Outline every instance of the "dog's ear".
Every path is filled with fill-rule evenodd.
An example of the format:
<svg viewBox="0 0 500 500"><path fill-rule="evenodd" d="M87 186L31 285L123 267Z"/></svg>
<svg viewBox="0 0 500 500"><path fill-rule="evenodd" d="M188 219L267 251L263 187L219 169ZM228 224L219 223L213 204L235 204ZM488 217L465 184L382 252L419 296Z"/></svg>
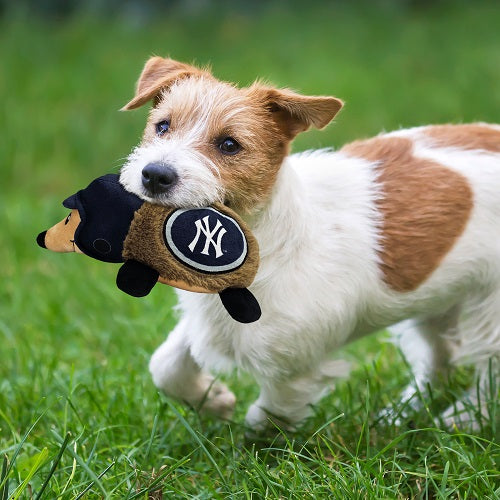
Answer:
<svg viewBox="0 0 500 500"><path fill-rule="evenodd" d="M337 98L328 96L304 96L288 89L278 89L261 85L257 83L250 88L250 92L258 97L262 104L272 115L272 117L279 127L286 134L288 138L292 139L299 133L307 130L312 127L321 129L328 125L343 106L343 101Z"/></svg>
<svg viewBox="0 0 500 500"><path fill-rule="evenodd" d="M187 77L197 75L204 75L208 77L209 73L187 64L179 62L169 58L164 58L155 56L150 58L146 63L136 85L136 90L134 98L125 105L121 110L129 110L137 108L143 105L149 101L158 97L162 90L169 87L175 81Z"/></svg>

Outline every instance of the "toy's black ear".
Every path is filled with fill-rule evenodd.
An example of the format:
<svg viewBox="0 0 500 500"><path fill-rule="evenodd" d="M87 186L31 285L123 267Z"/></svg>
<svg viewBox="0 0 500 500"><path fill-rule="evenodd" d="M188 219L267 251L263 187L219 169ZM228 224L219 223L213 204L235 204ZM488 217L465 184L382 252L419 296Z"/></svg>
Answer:
<svg viewBox="0 0 500 500"><path fill-rule="evenodd" d="M222 303L232 318L241 323L251 323L257 321L261 316L261 310L258 302L254 295L246 288L227 288L219 293Z"/></svg>
<svg viewBox="0 0 500 500"><path fill-rule="evenodd" d="M137 297L143 297L148 295L157 282L159 277L159 273L150 267L135 260L127 260L120 268L117 275L116 282L119 289L132 296Z"/></svg>

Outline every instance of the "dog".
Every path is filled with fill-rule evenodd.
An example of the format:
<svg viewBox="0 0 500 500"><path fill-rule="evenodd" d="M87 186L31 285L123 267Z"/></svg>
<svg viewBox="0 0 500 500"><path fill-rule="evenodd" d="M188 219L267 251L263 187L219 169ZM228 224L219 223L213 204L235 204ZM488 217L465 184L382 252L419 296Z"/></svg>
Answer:
<svg viewBox="0 0 500 500"><path fill-rule="evenodd" d="M260 386L260 395L247 411L245 424L257 431L266 430L273 420L293 427L305 419L336 378L345 375L346 365L329 357L333 351L351 341L390 326L401 339L400 345L413 370L414 382L402 392L407 401L448 366L470 363L476 366L480 391L471 388L467 396L475 402L498 382L498 359L500 355L500 126L485 124L427 126L401 130L350 143L337 151L323 149L290 155L290 144L296 135L311 128L324 129L342 108L343 102L336 97L306 96L259 81L244 89L217 79L207 70L167 58L153 57L147 61L137 83L135 96L122 109L135 109L151 101L152 106L141 143L130 154L120 172L122 186L146 200L176 207L198 207L220 201L239 213L250 226L260 244L260 268L251 290L262 305L262 319L252 324L237 323L228 316L215 296L178 291L180 321L151 358L150 369L154 383L167 395L226 419L231 417L236 399L232 392L209 373L237 368L251 373ZM445 423L452 425L466 406L462 403L444 412Z"/></svg>

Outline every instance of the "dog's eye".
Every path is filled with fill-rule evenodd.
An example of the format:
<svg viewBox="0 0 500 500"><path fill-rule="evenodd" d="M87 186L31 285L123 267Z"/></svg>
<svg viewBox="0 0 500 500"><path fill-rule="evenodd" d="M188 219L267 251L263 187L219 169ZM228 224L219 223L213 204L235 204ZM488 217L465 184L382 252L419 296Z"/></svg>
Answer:
<svg viewBox="0 0 500 500"><path fill-rule="evenodd" d="M73 214L70 213L65 220L65 223L63 224L67 225L69 222L71 218L71 215Z"/></svg>
<svg viewBox="0 0 500 500"><path fill-rule="evenodd" d="M156 124L156 134L161 137L162 136L167 132L168 132L170 126L170 122L168 120L164 120L159 122Z"/></svg>
<svg viewBox="0 0 500 500"><path fill-rule="evenodd" d="M237 153L241 150L241 147L239 143L234 139L230 137L226 137L223 141L219 143L219 148L223 154L232 155L236 154Z"/></svg>

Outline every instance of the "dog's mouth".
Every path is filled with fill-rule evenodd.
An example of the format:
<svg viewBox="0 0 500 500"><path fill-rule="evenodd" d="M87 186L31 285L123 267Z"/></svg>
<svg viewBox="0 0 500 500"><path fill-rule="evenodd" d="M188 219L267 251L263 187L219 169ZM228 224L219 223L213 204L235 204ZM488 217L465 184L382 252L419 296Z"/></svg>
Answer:
<svg viewBox="0 0 500 500"><path fill-rule="evenodd" d="M140 191L134 193L146 202L171 208L200 208L212 205L217 202L223 204L230 208L231 202L224 196L211 197L208 193L198 192L194 193L180 184L179 185L165 192L159 193L155 193L141 186Z"/></svg>
<svg viewBox="0 0 500 500"><path fill-rule="evenodd" d="M148 202L153 203L159 205L168 206L172 206L172 201L170 201L168 193L154 193L145 188L142 187L139 191L135 193L142 199Z"/></svg>

